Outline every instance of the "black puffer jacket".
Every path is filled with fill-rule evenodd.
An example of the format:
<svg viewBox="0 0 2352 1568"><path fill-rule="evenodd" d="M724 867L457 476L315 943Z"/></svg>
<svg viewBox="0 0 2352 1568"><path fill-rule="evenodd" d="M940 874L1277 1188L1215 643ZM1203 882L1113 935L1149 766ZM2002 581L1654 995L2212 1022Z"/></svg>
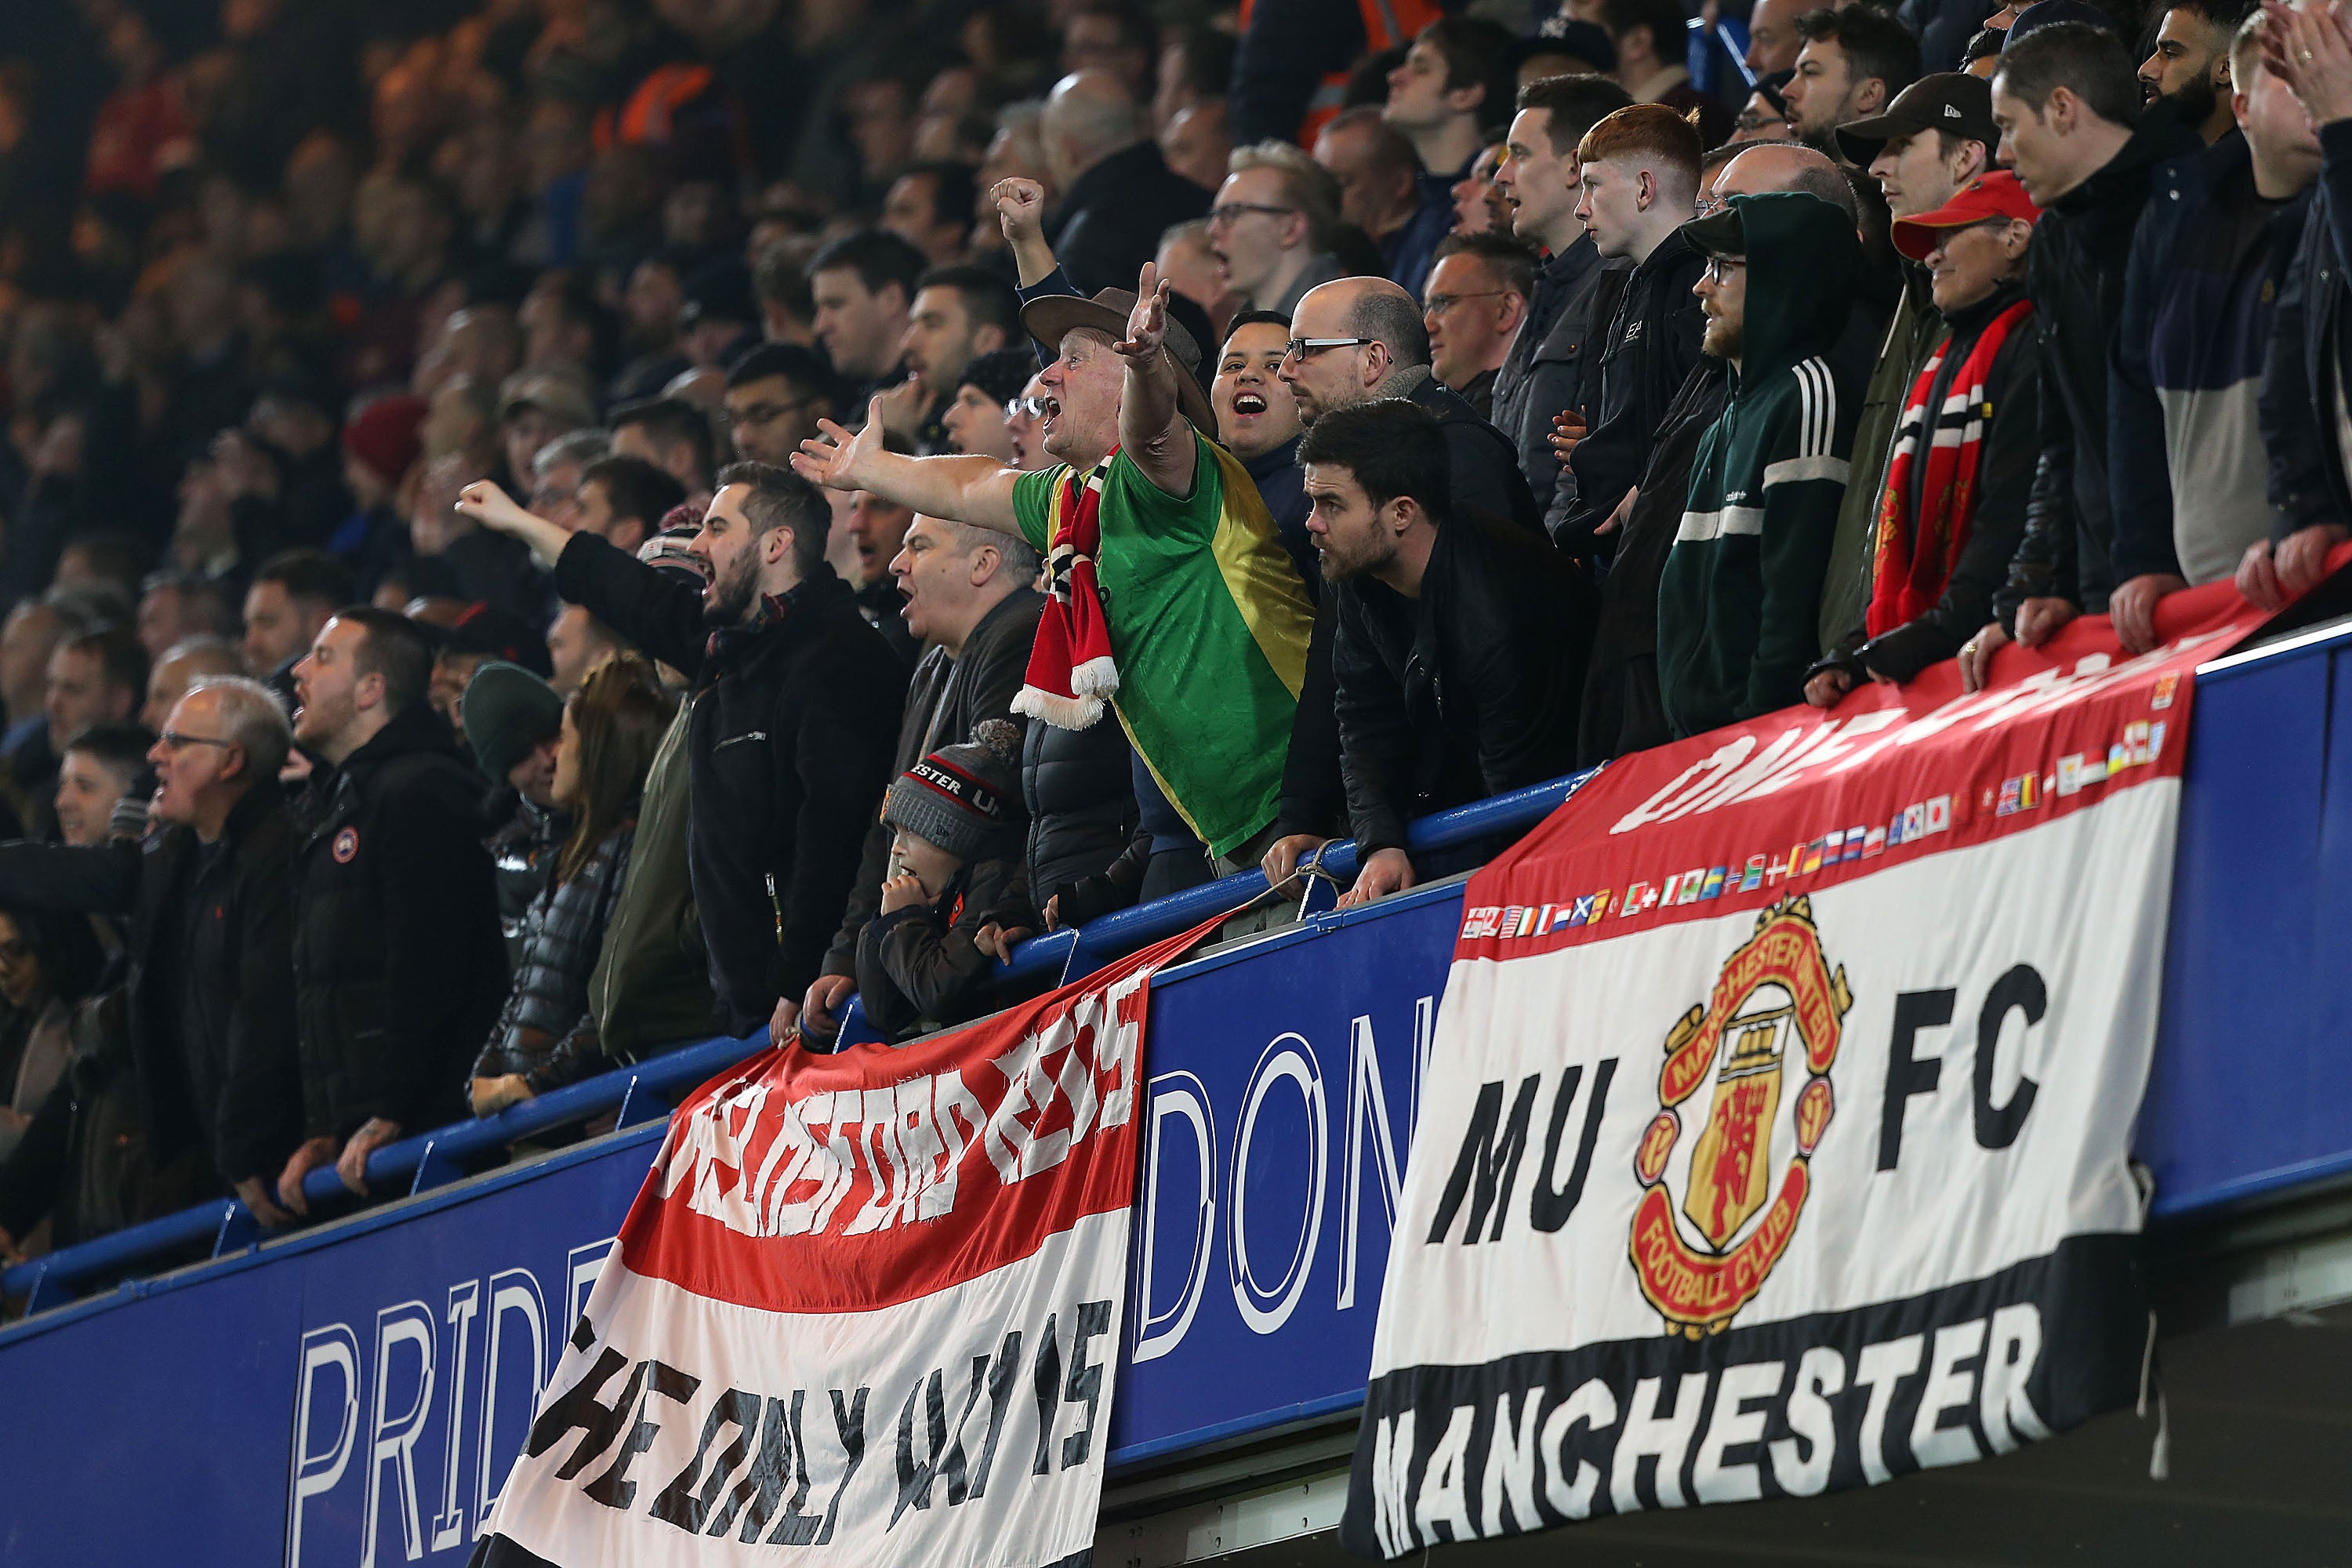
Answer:
<svg viewBox="0 0 2352 1568"><path fill-rule="evenodd" d="M1363 855L1403 845L1406 825L1421 815L1558 776L1573 766L1578 710L1593 626L1593 594L1581 570L1536 537L1464 515L1440 523L1418 598L1412 601L1367 575L1333 586L1338 619L1333 648L1341 764L1355 840Z"/></svg>
<svg viewBox="0 0 2352 1568"><path fill-rule="evenodd" d="M710 634L703 619L700 592L646 565L592 533L574 533L557 561L558 588L654 658L691 673L689 870L723 1027L741 1038L768 1023L780 995L800 999L817 974L857 877L861 848L891 775L893 737L904 705L908 668L859 613L851 590L827 565L792 590L777 617Z"/></svg>
<svg viewBox="0 0 2352 1568"><path fill-rule="evenodd" d="M1105 873L1134 837L1139 812L1130 782L1132 750L1122 727L1108 715L1087 729L1072 731L1040 721L1029 724L1021 762L1022 791L1029 819L1026 865L1028 884L1039 906L1067 887Z"/></svg>
<svg viewBox="0 0 2352 1568"><path fill-rule="evenodd" d="M490 860L478 837L481 784L442 721L422 700L399 713L339 767L319 766L297 813L306 830L297 865L293 961L307 1135L345 1137L364 1121L380 1116L412 1132L459 1117L465 1070L507 996L508 971Z"/></svg>
<svg viewBox="0 0 2352 1568"><path fill-rule="evenodd" d="M22 841L0 845L0 905L131 915L127 952L128 1028L148 1147L157 1161L171 1161L193 1144L228 1184L253 1175L275 1177L301 1135L303 1118L290 952L294 925L291 892L299 834L280 789L272 782L255 788L231 813L218 846L209 850L187 826L167 826L141 842L83 847Z"/></svg>
<svg viewBox="0 0 2352 1568"><path fill-rule="evenodd" d="M2085 614L2103 614L2117 580L2113 554L2115 537L2107 467L2109 357L2121 317L2131 244L2158 163L2198 150L2201 144L2161 105L2145 114L2129 142L2104 166L2043 209L2028 258L2027 292L2033 301L2041 337L2040 450L2023 534L1996 605L2002 626L2014 635L2016 609L2029 597L2060 597Z"/></svg>
<svg viewBox="0 0 2352 1568"><path fill-rule="evenodd" d="M527 916L522 952L507 1001L474 1067L475 1079L523 1074L536 1093L589 1076L608 1065L600 1050L569 1060L561 1047L572 1043L576 1054L593 1045L593 1036L573 1034L589 1007L589 983L631 854L635 826L633 820L605 837L571 880L544 888Z"/></svg>
<svg viewBox="0 0 2352 1568"><path fill-rule="evenodd" d="M521 963L530 910L549 882L554 858L569 831L569 818L559 810L533 804L509 785L496 786L484 802L483 819L489 828L484 847L491 858L499 896L500 926L507 942L510 965Z"/></svg>

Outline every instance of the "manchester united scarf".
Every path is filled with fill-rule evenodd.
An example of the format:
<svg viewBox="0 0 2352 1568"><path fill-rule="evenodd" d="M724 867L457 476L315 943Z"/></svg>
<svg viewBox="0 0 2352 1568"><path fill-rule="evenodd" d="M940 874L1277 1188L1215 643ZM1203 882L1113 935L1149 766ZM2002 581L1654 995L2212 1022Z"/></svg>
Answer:
<svg viewBox="0 0 2352 1568"><path fill-rule="evenodd" d="M1985 395L1985 378L2005 342L2032 314L2031 302L2021 300L1997 314L1985 327L1951 378L1947 395L1931 421L1927 404L1949 349L1948 342L1929 359L1907 396L1879 507L1873 592L1866 620L1868 635L1874 637L1919 618L1937 604L1969 537L1983 431L1990 409ZM1915 472L1924 461L1918 516L1910 517Z"/></svg>
<svg viewBox="0 0 2352 1568"><path fill-rule="evenodd" d="M1048 559L1049 592L1021 689L1012 710L1066 730L1083 730L1101 720L1105 700L1116 694L1120 686L1099 595L1097 562L1100 546L1100 505L1105 478L1118 448L1083 476L1072 468L1054 496Z"/></svg>

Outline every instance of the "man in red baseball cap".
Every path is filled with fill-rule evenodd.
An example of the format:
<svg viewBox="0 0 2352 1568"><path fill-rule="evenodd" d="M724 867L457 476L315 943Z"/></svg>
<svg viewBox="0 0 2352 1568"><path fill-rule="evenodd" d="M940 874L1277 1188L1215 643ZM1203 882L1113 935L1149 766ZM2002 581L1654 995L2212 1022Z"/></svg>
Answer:
<svg viewBox="0 0 2352 1568"><path fill-rule="evenodd" d="M1936 210L1895 219L1892 240L1902 256L1925 265L1947 334L1907 392L1877 507L1867 619L1809 672L1805 695L1815 706L1830 707L1864 678L1904 683L1927 666L1955 656L1992 617L1992 605L2021 533L2038 455L2038 336L2024 289L2025 259L2039 213L2014 174L2003 170L1976 176Z"/></svg>

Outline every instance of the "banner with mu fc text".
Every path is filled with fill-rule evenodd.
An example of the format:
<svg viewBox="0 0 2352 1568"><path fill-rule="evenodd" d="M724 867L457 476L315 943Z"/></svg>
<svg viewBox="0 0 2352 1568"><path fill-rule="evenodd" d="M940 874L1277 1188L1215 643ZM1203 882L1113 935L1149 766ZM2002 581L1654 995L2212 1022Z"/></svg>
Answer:
<svg viewBox="0 0 2352 1568"><path fill-rule="evenodd" d="M2147 1326L2135 1250L2144 1204L2127 1152L2152 1050L2192 673L2260 620L2225 584L2167 600L2164 647L2127 658L2103 619L2076 621L2037 654L2006 650L1989 689L1964 695L1948 662L1904 688L1868 686L1826 713L1799 708L1612 763L1525 841L1472 879L1391 1247L1342 1539L1376 1557L1637 1510L1823 1492L2012 1450L2133 1398Z"/></svg>

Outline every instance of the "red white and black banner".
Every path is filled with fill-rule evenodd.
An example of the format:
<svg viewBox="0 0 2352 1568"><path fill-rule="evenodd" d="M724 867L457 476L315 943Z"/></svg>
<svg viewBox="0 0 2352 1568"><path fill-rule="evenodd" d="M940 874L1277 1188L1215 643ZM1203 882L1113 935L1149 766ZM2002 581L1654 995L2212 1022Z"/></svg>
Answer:
<svg viewBox="0 0 2352 1568"><path fill-rule="evenodd" d="M2192 673L2260 620L2226 585L2167 601L2166 646L2128 658L2103 619L2075 623L2040 653L2004 652L1992 688L1965 696L1949 663L1905 688L1870 686L1827 713L1800 708L1612 763L1521 845L1471 880L1391 1248L1342 1538L1376 1557L1638 1510L1823 1492L2005 1452L2132 1399L2147 1331L2136 1250L2144 1202L2127 1157L2154 1038Z"/></svg>
<svg viewBox="0 0 2352 1568"><path fill-rule="evenodd" d="M1123 1312L1150 974L1201 937L1197 931L1155 946L1076 984L976 1025L899 1049L866 1046L833 1056L772 1048L707 1085L680 1109L573 1333L475 1559L483 1567L772 1563L783 1559L817 1567L1039 1568L1086 1553L1094 1541Z"/></svg>

